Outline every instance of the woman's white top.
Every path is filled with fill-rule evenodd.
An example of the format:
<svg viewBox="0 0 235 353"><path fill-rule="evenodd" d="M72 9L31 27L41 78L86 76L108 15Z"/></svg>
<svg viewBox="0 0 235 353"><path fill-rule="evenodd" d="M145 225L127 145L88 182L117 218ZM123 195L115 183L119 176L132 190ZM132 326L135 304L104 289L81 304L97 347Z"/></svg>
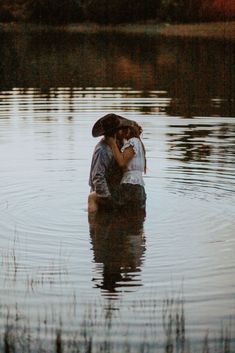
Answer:
<svg viewBox="0 0 235 353"><path fill-rule="evenodd" d="M126 141L123 146L121 150L122 153L126 148L127 148L131 146L133 148L134 152L134 157L129 161L128 165L125 170L122 178L121 183L139 184L143 186L144 186L143 175L143 174L145 167L145 156L143 147L141 142L139 138L133 137Z"/></svg>

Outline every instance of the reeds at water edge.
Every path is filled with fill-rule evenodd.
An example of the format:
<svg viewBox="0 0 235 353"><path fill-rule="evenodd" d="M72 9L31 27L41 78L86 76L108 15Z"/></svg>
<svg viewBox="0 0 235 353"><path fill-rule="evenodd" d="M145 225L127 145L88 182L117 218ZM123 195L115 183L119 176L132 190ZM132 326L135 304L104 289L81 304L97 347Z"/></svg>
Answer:
<svg viewBox="0 0 235 353"><path fill-rule="evenodd" d="M127 336L125 342L119 343L114 340L111 334L112 322L112 318L106 312L103 335L101 339L97 340L97 331L101 322L103 322L104 317L97 316L97 312L88 306L87 313L74 332L71 332L60 322L57 328L52 327L48 324L46 319L43 320L44 330L42 330L39 323L37 328L29 326L31 322L19 323L19 315L17 313L11 317L9 311L7 315L5 327L0 335L0 352L5 353L111 353L115 353L119 352L128 353L220 353L233 353L234 345L233 326L231 321L226 325L222 325L218 336L210 337L209 331L206 331L200 342L192 343L187 332L187 326L184 307L184 301L179 301L172 299L165 299L162 303L162 326L165 337L161 337L159 342L157 335L150 338L144 335L142 341L135 345ZM157 333L159 324L156 320L154 329Z"/></svg>
<svg viewBox="0 0 235 353"><path fill-rule="evenodd" d="M24 282L28 293L30 291L35 292L39 288L47 286L51 287L56 284L61 283L68 277L68 271L67 267L69 259L61 252L61 246L58 250L59 255L54 258L48 258L47 264L38 265L33 268L26 265L27 261L25 258L25 251L22 250L23 245L15 234L12 245L7 248L0 250L0 256L1 274L5 285L15 285L19 282Z"/></svg>
<svg viewBox="0 0 235 353"><path fill-rule="evenodd" d="M150 299L137 300L129 303L129 309L137 320L137 324L126 326L120 314L119 325L115 327L113 317L117 311L111 300L102 305L96 302L86 304L83 312L80 316L76 314L78 298L74 289L64 306L52 310L51 318L47 308L39 307L38 320L29 313L25 314L17 303L7 306L0 302L0 353L235 353L234 323L232 320L221 324L221 329L217 330L217 334L206 331L201 338L193 341L189 334L185 305L186 301L183 296L181 288L179 296L166 297L160 302L154 299L155 295L150 295ZM23 288L32 295L39 291L53 289L58 283L62 288L68 275L66 264L61 257L56 261L51 260L48 265L38 268L31 273L27 273L22 265L22 257L16 240L14 240L13 246L0 254L0 258L5 282L10 281L15 285L17 281L24 280ZM71 320L74 320L73 325L69 327ZM143 327L140 327L140 322L143 322ZM120 328L125 325L125 330Z"/></svg>

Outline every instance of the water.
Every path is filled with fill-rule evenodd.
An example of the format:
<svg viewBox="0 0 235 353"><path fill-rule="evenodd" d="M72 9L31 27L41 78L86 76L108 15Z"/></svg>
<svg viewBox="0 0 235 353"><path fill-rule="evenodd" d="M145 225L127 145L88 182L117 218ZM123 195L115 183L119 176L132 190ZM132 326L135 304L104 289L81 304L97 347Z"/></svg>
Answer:
<svg viewBox="0 0 235 353"><path fill-rule="evenodd" d="M56 329L60 328L65 342L75 335L79 327L83 327L88 337L92 337L93 347L103 347L103 351L140 351L141 345L147 344L149 350L167 349L167 335L164 329L164 305L174 313L183 308L187 335L191 343L200 345L208 329L212 338L216 337L222 326L234 325L235 305L234 258L235 170L234 69L234 44L228 42L168 40L129 36L45 34L1 34L0 93L0 220L1 270L0 275L1 313L0 318L1 338L7 324L11 324L16 332L27 326L38 345L41 336L49 341L55 337ZM147 201L146 218L126 221L120 218L104 217L94 224L89 224L87 210L88 178L92 152L98 140L91 137L91 129L96 119L109 112L113 112L138 121L144 129L143 140L146 147L148 168L145 178ZM174 309L166 300L174 299Z"/></svg>

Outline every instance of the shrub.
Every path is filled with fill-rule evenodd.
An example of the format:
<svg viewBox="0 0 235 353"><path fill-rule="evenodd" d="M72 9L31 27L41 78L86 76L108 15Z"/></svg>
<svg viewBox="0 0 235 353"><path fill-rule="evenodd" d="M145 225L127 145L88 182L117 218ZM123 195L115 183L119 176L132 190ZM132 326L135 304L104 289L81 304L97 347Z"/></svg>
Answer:
<svg viewBox="0 0 235 353"><path fill-rule="evenodd" d="M62 24L72 22L76 22L82 19L82 9L78 0L28 0L27 4L28 20L39 23L56 24Z"/></svg>
<svg viewBox="0 0 235 353"><path fill-rule="evenodd" d="M0 8L0 22L10 22L16 19L14 17L12 14L8 9Z"/></svg>

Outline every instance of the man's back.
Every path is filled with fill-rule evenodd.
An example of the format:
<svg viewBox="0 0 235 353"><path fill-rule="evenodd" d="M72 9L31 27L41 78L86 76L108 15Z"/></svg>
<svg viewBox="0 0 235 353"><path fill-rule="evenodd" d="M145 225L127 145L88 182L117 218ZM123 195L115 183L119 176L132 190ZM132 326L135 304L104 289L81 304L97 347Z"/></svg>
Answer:
<svg viewBox="0 0 235 353"><path fill-rule="evenodd" d="M96 146L93 153L91 165L89 183L92 191L96 191L97 195L103 197L109 197L112 193L115 188L119 185L122 177L122 172L115 160L111 149L109 145L102 139Z"/></svg>

